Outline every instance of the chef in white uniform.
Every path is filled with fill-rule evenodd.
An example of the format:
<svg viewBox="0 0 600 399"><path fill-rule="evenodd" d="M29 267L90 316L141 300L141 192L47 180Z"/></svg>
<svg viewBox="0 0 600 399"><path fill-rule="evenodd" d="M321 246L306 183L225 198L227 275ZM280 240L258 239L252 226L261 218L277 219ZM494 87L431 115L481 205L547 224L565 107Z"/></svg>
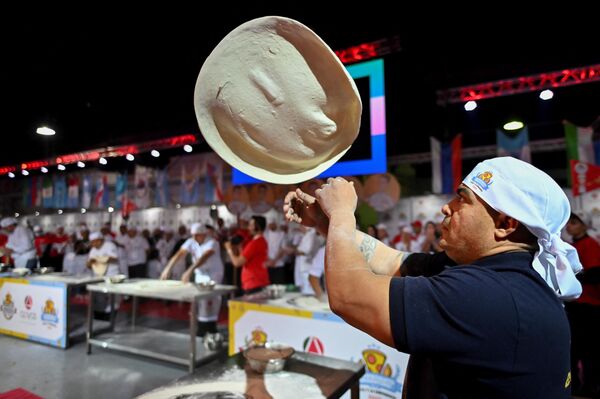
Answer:
<svg viewBox="0 0 600 399"><path fill-rule="evenodd" d="M90 235L90 241L91 247L87 264L94 270L94 265L105 264L107 265L106 271L102 275L107 276L111 276L119 274L119 264L118 257L119 259L118 249L114 242L106 240L104 236L101 232L92 232ZM97 271L102 268L96 268Z"/></svg>
<svg viewBox="0 0 600 399"><path fill-rule="evenodd" d="M92 269L95 275L108 276L113 276L119 274L119 252L115 243L105 239L104 235L100 231L90 233L90 243L91 247L87 264L88 267ZM94 298L94 318L104 320L109 320L110 316L110 307L108 301L108 296L104 295L96 295ZM120 300L117 296L115 303L115 309L118 309ZM104 271L103 265L107 266Z"/></svg>
<svg viewBox="0 0 600 399"><path fill-rule="evenodd" d="M10 256L13 258L15 268L26 268L33 269L37 267L37 258L34 243L34 236L32 231L28 228L18 224L18 222L15 218L9 217L5 217L0 222L0 227L8 233L8 240L5 246L10 252Z"/></svg>
<svg viewBox="0 0 600 399"><path fill-rule="evenodd" d="M191 231L192 237L186 240L181 247L169 261L162 273L160 278L164 280L169 278L175 264L189 253L192 257L192 264L183 274L181 280L186 283L190 281L193 275L196 283L206 282L213 280L218 284L222 283L224 270L220 250L220 245L214 238L207 234L208 230L204 224L200 223L194 223L191 227ZM216 326L221 306L221 296L199 301L198 321L199 319L198 332L199 335L217 332Z"/></svg>

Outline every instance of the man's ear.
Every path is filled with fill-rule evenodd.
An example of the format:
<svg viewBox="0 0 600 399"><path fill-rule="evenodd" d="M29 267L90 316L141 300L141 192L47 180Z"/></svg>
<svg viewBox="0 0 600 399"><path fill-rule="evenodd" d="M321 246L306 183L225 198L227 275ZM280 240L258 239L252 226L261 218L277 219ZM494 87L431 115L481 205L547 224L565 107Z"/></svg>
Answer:
<svg viewBox="0 0 600 399"><path fill-rule="evenodd" d="M495 237L499 240L506 239L508 236L516 231L520 224L517 220L513 218L502 213L500 213L497 217L495 221Z"/></svg>

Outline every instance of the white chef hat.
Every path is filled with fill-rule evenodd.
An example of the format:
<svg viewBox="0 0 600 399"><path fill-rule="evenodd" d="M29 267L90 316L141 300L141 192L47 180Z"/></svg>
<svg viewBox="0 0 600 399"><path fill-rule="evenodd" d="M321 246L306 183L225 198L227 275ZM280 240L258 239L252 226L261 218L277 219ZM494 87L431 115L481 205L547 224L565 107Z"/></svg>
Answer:
<svg viewBox="0 0 600 399"><path fill-rule="evenodd" d="M104 237L102 233L98 231L93 231L95 232L90 233L89 238L90 241L101 239L105 238Z"/></svg>
<svg viewBox="0 0 600 399"><path fill-rule="evenodd" d="M207 230L205 224L201 223L193 223L190 228L190 231L192 235L198 234L202 234L207 232Z"/></svg>
<svg viewBox="0 0 600 399"><path fill-rule="evenodd" d="M7 227L18 223L16 219L12 217L6 217L0 220L0 226L1 228L5 228Z"/></svg>
<svg viewBox="0 0 600 399"><path fill-rule="evenodd" d="M592 227L592 217L589 213L582 210L573 210L572 213L575 216L587 227L590 228Z"/></svg>
<svg viewBox="0 0 600 399"><path fill-rule="evenodd" d="M530 164L511 157L501 157L484 161L478 164L463 181L474 193L494 209L518 220L534 235L538 238L538 250L534 256L533 267L561 299L575 299L582 293L582 287L574 275L582 269L576 250L560 238L561 229L566 225L571 213L570 204L564 192L550 176Z"/></svg>
<svg viewBox="0 0 600 399"><path fill-rule="evenodd" d="M270 182L290 184L308 180L326 170L344 155L359 134L362 104L356 85L337 56L318 35L300 22L285 17L267 16L246 22L229 33L207 57L198 76L194 96L195 110L200 129L206 141L219 156L232 166L253 177Z"/></svg>

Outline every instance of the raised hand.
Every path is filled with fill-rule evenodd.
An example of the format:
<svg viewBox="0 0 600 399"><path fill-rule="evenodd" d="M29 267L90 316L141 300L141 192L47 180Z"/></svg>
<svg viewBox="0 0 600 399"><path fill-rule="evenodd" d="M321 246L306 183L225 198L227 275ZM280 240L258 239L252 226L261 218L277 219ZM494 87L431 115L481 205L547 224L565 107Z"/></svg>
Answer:
<svg viewBox="0 0 600 399"><path fill-rule="evenodd" d="M284 200L283 210L287 221L291 221L308 227L312 227L316 228L318 232L326 237L329 224L328 218L321 208L315 197L303 192L299 188L294 191L288 193Z"/></svg>

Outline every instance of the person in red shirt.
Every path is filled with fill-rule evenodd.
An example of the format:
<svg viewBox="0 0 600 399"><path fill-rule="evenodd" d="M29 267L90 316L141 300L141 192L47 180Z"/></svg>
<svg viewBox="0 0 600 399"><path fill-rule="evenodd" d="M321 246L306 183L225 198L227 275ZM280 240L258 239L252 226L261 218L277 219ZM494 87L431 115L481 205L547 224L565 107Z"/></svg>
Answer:
<svg viewBox="0 0 600 399"><path fill-rule="evenodd" d="M266 286L270 284L268 270L265 265L268 255L268 247L267 242L263 236L263 233L266 227L266 219L262 216L255 216L250 219L249 228L252 238L243 248L242 252L239 255L234 253L231 242L225 242L225 248L235 268L236 267L242 267L241 279L242 287L245 295L259 291Z"/></svg>
<svg viewBox="0 0 600 399"><path fill-rule="evenodd" d="M577 251L584 271L576 275L582 284L583 290L582 294L577 301L565 304L571 327L572 342L571 347L571 358L573 382L573 395L600 395L600 329L598 321L600 317L600 244L587 234L588 227L592 224L589 215L583 212L573 212L566 226L566 230L573 238L573 245ZM581 362L582 370L582 380L579 379L578 367Z"/></svg>

